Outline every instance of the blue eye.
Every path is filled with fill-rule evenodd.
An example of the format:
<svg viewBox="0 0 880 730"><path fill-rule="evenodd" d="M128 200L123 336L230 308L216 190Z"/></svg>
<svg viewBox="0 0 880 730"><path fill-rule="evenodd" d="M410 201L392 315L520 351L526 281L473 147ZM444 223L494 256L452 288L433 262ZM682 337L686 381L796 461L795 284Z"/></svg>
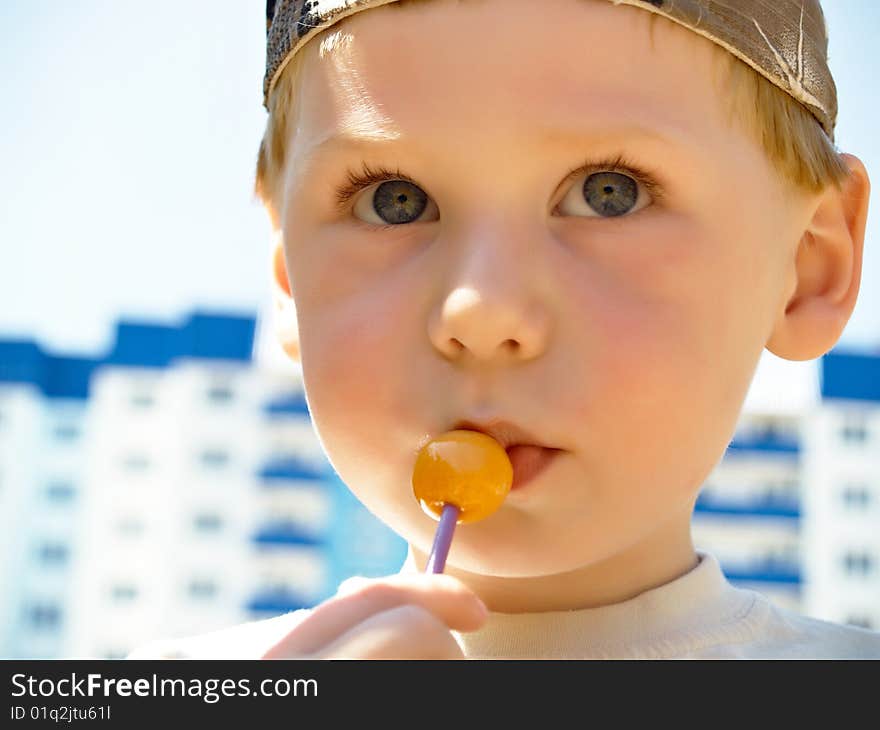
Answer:
<svg viewBox="0 0 880 730"><path fill-rule="evenodd" d="M367 226L380 230L411 223L439 220L439 208L414 180L399 170L392 170L382 167L372 168L364 162L361 173L349 170L347 183L336 191L336 205L340 214L347 214L351 200L357 197L354 207L355 219ZM641 170L621 156L589 162L568 173L566 181L587 174L582 186L573 186L562 202L586 208L586 215L575 213L575 217L611 218L627 215L646 198L650 202L663 198L663 190L653 176ZM433 217L424 217L427 208L433 208Z"/></svg>
<svg viewBox="0 0 880 730"><path fill-rule="evenodd" d="M362 172L348 171L347 183L336 191L337 210L341 213L347 213L350 201L357 196L354 207L355 219L359 222L379 230L418 221L428 207L437 208L435 204L415 181L399 170L393 171L383 167L375 169L364 163ZM434 210L435 216L432 220L439 220L439 210ZM363 190L377 183L378 185L374 190ZM367 219L377 217L375 222Z"/></svg>
<svg viewBox="0 0 880 730"><path fill-rule="evenodd" d="M638 185L634 179L626 175L615 172L598 172L588 176L584 182L582 191L585 199L592 209L610 217L622 215L630 211L638 201Z"/></svg>
<svg viewBox="0 0 880 730"><path fill-rule="evenodd" d="M365 196L372 199L372 208L382 221L389 224L397 224L413 222L419 218L427 206L428 197L418 186L405 180L390 180L382 183L377 187L372 196Z"/></svg>
<svg viewBox="0 0 880 730"><path fill-rule="evenodd" d="M568 174L567 180L578 179L583 175L587 175L582 184L573 186L559 204L570 208L562 213L576 217L607 219L623 216L663 198L663 190L652 175L644 172L621 157L611 159L587 163Z"/></svg>

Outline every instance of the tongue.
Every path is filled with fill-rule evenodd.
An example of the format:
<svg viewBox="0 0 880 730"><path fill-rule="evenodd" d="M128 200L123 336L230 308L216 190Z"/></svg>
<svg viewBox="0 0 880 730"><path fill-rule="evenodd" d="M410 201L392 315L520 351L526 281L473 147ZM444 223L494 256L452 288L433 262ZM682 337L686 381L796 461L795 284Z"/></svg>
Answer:
<svg viewBox="0 0 880 730"><path fill-rule="evenodd" d="M513 483L511 488L514 489L525 479L530 476L536 470L543 458L544 452L548 450L542 447L531 445L515 445L506 450L512 464L514 473Z"/></svg>

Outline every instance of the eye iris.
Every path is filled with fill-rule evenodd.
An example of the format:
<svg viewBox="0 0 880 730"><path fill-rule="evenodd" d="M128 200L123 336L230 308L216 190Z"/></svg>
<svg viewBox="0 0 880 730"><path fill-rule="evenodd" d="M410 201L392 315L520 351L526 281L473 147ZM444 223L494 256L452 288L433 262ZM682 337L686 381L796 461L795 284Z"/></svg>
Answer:
<svg viewBox="0 0 880 730"><path fill-rule="evenodd" d="M589 205L595 210L608 216L619 216L631 210L636 204L638 197L638 190L636 182L629 176L613 172L599 172L588 176L583 185L583 193Z"/></svg>
<svg viewBox="0 0 880 730"><path fill-rule="evenodd" d="M373 207L376 213L385 222L391 224L406 223L418 218L425 209L427 202L427 195L416 186L406 181L398 180L384 182L376 188L373 199Z"/></svg>

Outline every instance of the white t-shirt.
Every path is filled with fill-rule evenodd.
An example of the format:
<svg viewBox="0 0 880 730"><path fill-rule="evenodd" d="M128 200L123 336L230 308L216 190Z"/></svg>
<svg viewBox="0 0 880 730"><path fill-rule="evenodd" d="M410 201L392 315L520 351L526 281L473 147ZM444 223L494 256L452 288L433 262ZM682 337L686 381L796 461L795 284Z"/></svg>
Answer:
<svg viewBox="0 0 880 730"><path fill-rule="evenodd" d="M619 603L580 610L511 614L493 612L477 632L452 632L469 659L644 659L677 658L815 659L880 658L880 632L818 620L778 607L758 592L735 587L727 581L715 556L698 551L699 564L684 576ZM307 608L287 614L184 639L153 642L133 651L127 658L259 658L310 612ZM408 559L400 572L413 571L412 560Z"/></svg>

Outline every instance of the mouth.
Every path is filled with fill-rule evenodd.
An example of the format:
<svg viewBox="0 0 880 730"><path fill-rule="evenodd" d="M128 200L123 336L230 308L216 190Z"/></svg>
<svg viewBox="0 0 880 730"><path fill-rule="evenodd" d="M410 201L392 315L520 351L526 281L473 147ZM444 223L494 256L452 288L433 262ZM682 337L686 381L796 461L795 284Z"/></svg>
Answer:
<svg viewBox="0 0 880 730"><path fill-rule="evenodd" d="M480 422L464 420L458 421L452 428L471 430L484 433L495 439L506 451L513 467L514 474L511 491L521 489L540 475L563 450L546 444L533 435L516 424L500 419L494 419L487 422Z"/></svg>

